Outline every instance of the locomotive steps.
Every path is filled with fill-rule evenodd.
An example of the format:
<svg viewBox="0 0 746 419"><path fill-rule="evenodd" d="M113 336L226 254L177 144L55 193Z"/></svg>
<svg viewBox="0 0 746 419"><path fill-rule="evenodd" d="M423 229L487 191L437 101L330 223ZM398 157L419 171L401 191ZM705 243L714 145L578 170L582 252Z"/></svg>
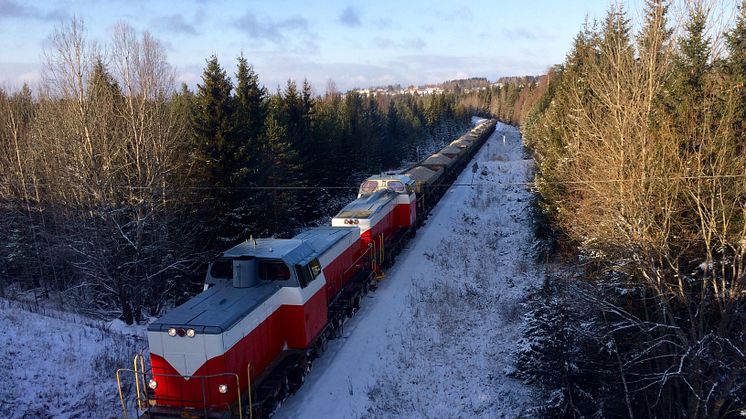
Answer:
<svg viewBox="0 0 746 419"><path fill-rule="evenodd" d="M531 239L528 215L529 192L519 183L530 180L533 162L524 159L520 135L516 128L499 123L494 133L433 210L424 226L400 255L376 293L369 294L359 313L346 324L344 338L330 342L326 355L317 360L303 387L278 410L276 417L358 417L363 416L516 417L528 405L529 389L505 374L512 369L512 354L520 334L520 302L539 279L528 251ZM476 161L478 169L475 175L471 171Z"/></svg>

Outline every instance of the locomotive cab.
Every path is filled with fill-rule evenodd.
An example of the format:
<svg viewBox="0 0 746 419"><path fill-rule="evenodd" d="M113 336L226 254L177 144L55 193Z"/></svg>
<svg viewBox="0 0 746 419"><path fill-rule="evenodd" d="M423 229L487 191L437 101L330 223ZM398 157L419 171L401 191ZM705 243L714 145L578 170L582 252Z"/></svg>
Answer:
<svg viewBox="0 0 746 419"><path fill-rule="evenodd" d="M394 192L398 194L404 194L408 195L414 193L415 183L409 176L403 175L398 175L386 174L384 175L374 176L370 177L363 182L359 189L358 198L370 195L378 191L382 191L386 190Z"/></svg>

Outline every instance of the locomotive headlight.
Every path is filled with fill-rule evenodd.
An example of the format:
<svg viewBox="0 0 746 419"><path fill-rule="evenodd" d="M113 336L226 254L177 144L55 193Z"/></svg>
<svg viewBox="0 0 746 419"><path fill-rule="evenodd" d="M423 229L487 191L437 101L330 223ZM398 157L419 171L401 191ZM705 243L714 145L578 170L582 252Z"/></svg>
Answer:
<svg viewBox="0 0 746 419"><path fill-rule="evenodd" d="M176 336L177 331L176 330L175 328L169 328L167 332L169 336L173 337Z"/></svg>
<svg viewBox="0 0 746 419"><path fill-rule="evenodd" d="M156 380L151 378L148 382L148 387L153 390L155 390L156 389L158 385Z"/></svg>
<svg viewBox="0 0 746 419"><path fill-rule="evenodd" d="M218 391L222 394L226 394L228 390L228 386L225 384L220 384L218 387Z"/></svg>
<svg viewBox="0 0 746 419"><path fill-rule="evenodd" d="M186 331L186 335L191 338L193 338L195 335L195 330L193 329L189 329Z"/></svg>

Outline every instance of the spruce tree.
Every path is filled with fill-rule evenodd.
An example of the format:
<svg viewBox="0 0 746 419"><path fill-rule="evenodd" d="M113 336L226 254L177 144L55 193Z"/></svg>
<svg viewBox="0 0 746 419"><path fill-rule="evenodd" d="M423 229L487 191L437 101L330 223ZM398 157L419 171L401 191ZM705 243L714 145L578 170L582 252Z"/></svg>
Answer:
<svg viewBox="0 0 746 419"><path fill-rule="evenodd" d="M233 127L234 102L231 94L232 84L226 73L219 64L217 57L213 55L208 61L202 77L203 83L197 85L197 92L192 110L191 126L193 134L193 147L198 159L205 166L207 183L214 186L230 186L236 148L233 139Z"/></svg>
<svg viewBox="0 0 746 419"><path fill-rule="evenodd" d="M237 84L235 95L235 101L234 134L241 150L240 155L243 160L242 167L238 170L247 171L240 176L244 183L251 183L256 182L254 178L260 165L261 148L258 141L264 130L264 126L267 113L267 93L265 88L259 85L258 76L242 54L238 59L238 67L236 75Z"/></svg>
<svg viewBox="0 0 746 419"><path fill-rule="evenodd" d="M267 172L267 186L273 187L271 194L268 211L266 215L270 216L270 234L279 235L288 233L299 224L299 209L296 195L292 190L283 189L283 187L298 186L302 168L298 163L298 155L288 136L286 126L282 123L284 102L281 95L277 94L270 99L264 139L264 145L269 165Z"/></svg>
<svg viewBox="0 0 746 419"><path fill-rule="evenodd" d="M232 136L236 143L236 164L233 175L234 183L237 188L232 191L234 206L230 211L230 223L237 235L236 240L244 239L267 231L264 225L264 217L268 209L269 193L254 187L267 185L266 173L269 165L266 156L266 145L263 141L267 111L267 93L265 88L259 85L259 78L242 54L238 59L236 78L237 82L234 99L233 131Z"/></svg>
<svg viewBox="0 0 746 419"><path fill-rule="evenodd" d="M238 233L237 229L230 220L235 218L228 213L235 208L236 199L232 189L235 185L234 176L240 159L237 159L238 145L234 134L235 130L234 115L235 104L231 93L233 86L225 71L219 64L217 57L213 55L208 61L202 77L203 82L197 86L197 92L194 98L190 122L192 134L192 152L200 170L203 186L211 188L209 193L205 194L204 213L209 237L218 239L223 245L233 243Z"/></svg>

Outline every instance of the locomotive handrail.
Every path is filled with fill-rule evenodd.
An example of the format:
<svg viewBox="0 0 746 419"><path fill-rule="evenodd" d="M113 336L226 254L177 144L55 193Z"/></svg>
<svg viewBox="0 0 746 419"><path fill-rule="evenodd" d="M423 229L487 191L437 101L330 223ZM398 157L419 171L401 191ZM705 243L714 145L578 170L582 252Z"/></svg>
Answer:
<svg viewBox="0 0 746 419"><path fill-rule="evenodd" d="M243 415L241 398L240 379L237 373L229 373L222 373L207 375L186 375L176 374L154 373L150 373L154 377L174 377L193 379L195 378L201 380L203 395L203 408L206 412L209 407L207 404L207 398L204 394L204 382L207 380L218 377L234 377L236 381L236 389L239 415L239 419L243 419ZM183 401L179 399L171 399L174 401ZM211 406L217 406L216 404Z"/></svg>
<svg viewBox="0 0 746 419"><path fill-rule="evenodd" d="M253 409L252 396L251 375L251 365L249 362L247 365L247 377L248 397L249 415L249 419L253 419Z"/></svg>
<svg viewBox="0 0 746 419"><path fill-rule="evenodd" d="M137 372L138 372L138 358L140 361L140 367L139 371L143 372L142 373L143 385L143 391L145 387L145 383L144 379L145 375L144 357L140 351L135 356L133 362L133 366L135 373L135 379L137 399L137 405L138 409L143 409L145 403L140 398L141 393L139 376Z"/></svg>
<svg viewBox="0 0 746 419"><path fill-rule="evenodd" d="M152 369L146 371L144 365L144 359L143 354L139 353L135 355L133 362L133 369L125 368L117 369L116 373L120 402L122 406L125 419L129 419L129 415L124 398L122 389L121 372L128 372L133 373L136 385L136 399L138 411L147 408L148 402L149 397L143 397L142 389L144 390L146 386L144 382L146 373L149 372L153 378L160 377L165 377L197 379L201 380L203 396L202 404L205 411L205 417L208 418L207 409L214 405L208 406L207 402L207 398L204 393L204 381L210 379L220 377L234 377L236 381L236 389L238 413L239 419L243 419L243 409L241 397L240 377L235 373L222 373L207 375L188 375L157 373L152 373ZM162 397L161 399L172 401L188 401L167 397ZM142 388L140 384L140 377L143 381ZM249 390L249 401L251 401L251 393ZM249 380L249 389L251 389L250 384ZM138 358L140 362L138 367ZM230 404L227 405L230 410Z"/></svg>
<svg viewBox="0 0 746 419"><path fill-rule="evenodd" d="M129 417L123 395L121 383L120 372L124 371L135 372L132 370L119 368L121 369L117 369L116 373L116 377L118 386L118 390L121 404L123 409L124 418L129 419Z"/></svg>
<svg viewBox="0 0 746 419"><path fill-rule="evenodd" d="M357 259L353 261L351 265L347 267L347 268L343 273L343 275L350 271L357 263L358 262L365 257L365 255L369 253L373 254L373 252L371 252L372 245L369 244L368 249L360 255Z"/></svg>
<svg viewBox="0 0 746 419"><path fill-rule="evenodd" d="M120 401L123 409L124 417L128 419L129 417L123 393L120 372L132 372L135 380L136 394L136 405L138 410L142 410L145 405L145 401L141 400L141 395L142 395L139 376L142 375L143 379L142 388L145 389L144 376L144 357L141 351L135 354L133 361L133 369L127 369L121 368L116 370L116 376ZM138 358L140 361L140 365L138 369Z"/></svg>

